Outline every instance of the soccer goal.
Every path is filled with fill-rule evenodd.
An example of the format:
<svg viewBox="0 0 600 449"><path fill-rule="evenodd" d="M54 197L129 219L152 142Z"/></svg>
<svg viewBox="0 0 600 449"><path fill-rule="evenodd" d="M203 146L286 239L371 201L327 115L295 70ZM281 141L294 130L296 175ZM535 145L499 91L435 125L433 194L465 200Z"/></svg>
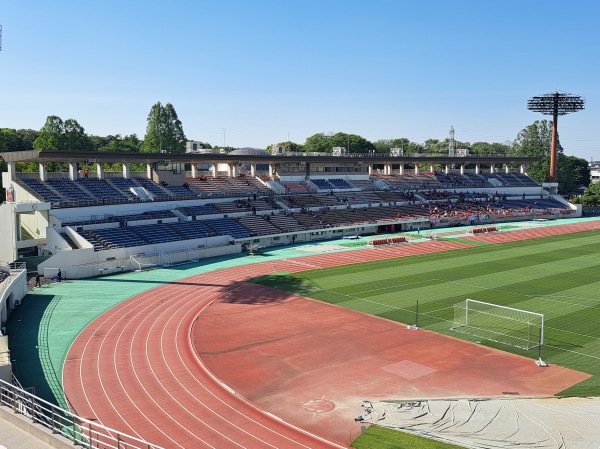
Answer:
<svg viewBox="0 0 600 449"><path fill-rule="evenodd" d="M479 338L526 349L536 348L543 344L544 332L544 315L528 311L479 301L471 299L466 300L454 305L454 318L451 330L471 335Z"/></svg>

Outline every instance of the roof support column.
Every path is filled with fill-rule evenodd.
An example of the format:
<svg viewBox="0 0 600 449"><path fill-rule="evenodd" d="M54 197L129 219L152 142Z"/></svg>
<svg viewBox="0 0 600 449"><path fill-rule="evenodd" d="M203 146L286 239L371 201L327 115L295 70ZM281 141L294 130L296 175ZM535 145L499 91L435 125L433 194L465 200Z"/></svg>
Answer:
<svg viewBox="0 0 600 449"><path fill-rule="evenodd" d="M197 165L196 163L192 163L191 166L191 174L192 178L197 178Z"/></svg>
<svg viewBox="0 0 600 449"><path fill-rule="evenodd" d="M490 173L495 173L495 164L493 163L491 163L490 169Z"/></svg>
<svg viewBox="0 0 600 449"><path fill-rule="evenodd" d="M404 165L405 164L401 163L399 165L399 173L400 175L404 175Z"/></svg>
<svg viewBox="0 0 600 449"><path fill-rule="evenodd" d="M435 168L433 164L430 164L430 173L434 174L433 173L435 172Z"/></svg>
<svg viewBox="0 0 600 449"><path fill-rule="evenodd" d="M508 173L506 174L510 173L510 169L508 164L505 164L505 173Z"/></svg>
<svg viewBox="0 0 600 449"><path fill-rule="evenodd" d="M123 178L126 179L130 179L131 176L130 171L130 163L125 162L122 164L123 170Z"/></svg>
<svg viewBox="0 0 600 449"><path fill-rule="evenodd" d="M462 164L460 166L460 174L463 175L464 175L465 170L465 166L466 165Z"/></svg>
<svg viewBox="0 0 600 449"><path fill-rule="evenodd" d="M104 179L104 170L103 166L101 162L97 162L96 164L97 168L97 178L100 179Z"/></svg>
<svg viewBox="0 0 600 449"><path fill-rule="evenodd" d="M42 181L44 182L48 180L48 175L46 163L41 162L40 164L39 162L39 169L40 181Z"/></svg>
<svg viewBox="0 0 600 449"><path fill-rule="evenodd" d="M416 162L414 168L414 174L417 175L419 174L419 166Z"/></svg>
<svg viewBox="0 0 600 449"><path fill-rule="evenodd" d="M147 179L151 179L153 178L152 173L152 165L149 163L147 163L146 166L146 175Z"/></svg>
<svg viewBox="0 0 600 449"><path fill-rule="evenodd" d="M7 169L8 175L10 179L11 180L15 179L16 175L16 162L7 162Z"/></svg>
<svg viewBox="0 0 600 449"><path fill-rule="evenodd" d="M481 168L480 163L476 163L475 166L475 174L479 175L480 174L480 170Z"/></svg>
<svg viewBox="0 0 600 449"><path fill-rule="evenodd" d="M525 173L525 169L524 164L521 164L520 167L520 173L523 174Z"/></svg>
<svg viewBox="0 0 600 449"><path fill-rule="evenodd" d="M68 163L69 171L69 180L73 181L77 179L78 179L78 164L75 162L70 162Z"/></svg>
<svg viewBox="0 0 600 449"><path fill-rule="evenodd" d="M373 166L372 164L368 164L368 175L371 176L373 172Z"/></svg>
<svg viewBox="0 0 600 449"><path fill-rule="evenodd" d="M450 164L448 163L446 163L444 167L444 172L445 174L449 174L450 170Z"/></svg>
<svg viewBox="0 0 600 449"><path fill-rule="evenodd" d="M251 163L250 166L250 175L253 177L257 176L256 175L256 163Z"/></svg>
<svg viewBox="0 0 600 449"><path fill-rule="evenodd" d="M215 178L217 177L217 169L218 171L217 163L213 163L212 166L212 177Z"/></svg>

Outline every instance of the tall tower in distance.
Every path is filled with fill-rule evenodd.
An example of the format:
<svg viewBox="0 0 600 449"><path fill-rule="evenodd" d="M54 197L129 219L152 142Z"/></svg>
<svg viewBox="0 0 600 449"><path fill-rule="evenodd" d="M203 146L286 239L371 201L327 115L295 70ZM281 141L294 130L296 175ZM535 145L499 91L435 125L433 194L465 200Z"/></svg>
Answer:
<svg viewBox="0 0 600 449"><path fill-rule="evenodd" d="M453 126L451 126L449 135L448 154L450 156L454 156L456 152L455 151L455 132Z"/></svg>

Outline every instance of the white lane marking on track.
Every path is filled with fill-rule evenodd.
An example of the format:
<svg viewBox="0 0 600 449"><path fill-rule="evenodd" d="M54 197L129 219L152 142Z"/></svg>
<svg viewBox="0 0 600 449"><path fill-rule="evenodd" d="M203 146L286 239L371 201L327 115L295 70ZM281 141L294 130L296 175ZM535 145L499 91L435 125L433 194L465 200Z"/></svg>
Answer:
<svg viewBox="0 0 600 449"><path fill-rule="evenodd" d="M109 323L112 318L117 316L118 318L109 329L110 332L118 323L123 321L118 315L118 313L122 313L121 307L117 310L113 310L113 313L103 314L105 319L94 333L89 338L85 344L79 367L81 387L90 409L94 410L94 408L90 402L85 386L83 382L82 361L90 343L95 336L97 332L101 329L102 325ZM107 335L105 335L102 341L100 350L96 354L97 370L102 389L105 396L117 414L123 421L133 432L134 434L139 435L123 417L121 413L116 409L114 404L110 400L101 376L99 366L99 355L102 351ZM133 311L140 308L141 304L136 303L151 302L149 306L143 308L144 310L156 304L154 303L156 302L148 301L148 295L140 294L144 297L137 297L133 298L128 301L128 307L134 305L133 309L125 311L125 316L127 316ZM286 423L289 427L299 431L306 435L319 440L333 447L347 447L335 444L311 434L288 423ZM235 408L228 404L223 402L221 398L217 397L213 392L207 390L211 395L228 407L235 411ZM241 400L254 408L258 411L264 414L265 412L258 409L253 404L249 403L244 398L237 396L238 400ZM278 433L261 423L251 419L254 422L266 430ZM161 429L154 425L145 414L140 411L145 418L155 427L164 434ZM256 271L253 269L248 271L248 275L256 275ZM113 354L113 362L116 366L115 354ZM297 443L304 447L309 447L299 442ZM192 354L193 352L197 359L197 356L192 349ZM284 435L281 435L285 438L290 439ZM188 366L184 367L189 371ZM164 435L168 438L171 439L168 435ZM130 395L126 392L124 393L128 395Z"/></svg>
<svg viewBox="0 0 600 449"><path fill-rule="evenodd" d="M198 303L197 290L192 291L194 292L189 292L177 302L173 302L173 306L163 311L162 315L168 314L169 316L166 322L159 321L159 318L155 319L152 328L159 324L163 325L160 342L161 354L162 360L165 361L164 367L168 369L174 381L177 382L188 395L186 399L190 399L196 401L203 407L219 417L230 425L237 428L249 436L259 439L257 437L215 411L208 405L202 401L181 382L179 378L173 371L165 356L166 352L164 348L165 334L171 321L179 311L193 312L194 310L190 308L190 303ZM161 380L161 376L157 374L153 368L154 364L147 358L148 364L152 373L157 381L165 391L181 408L185 410L195 419L199 420L195 415L198 410L191 410L172 395L170 389L166 388ZM230 438L226 435L216 429L213 430L234 444L241 447L245 447ZM181 319L185 320L190 318L196 313L184 313ZM146 353L148 353L149 338L150 332L146 336ZM202 295L210 299L212 295L204 293ZM204 424L211 428L208 424L200 420ZM210 288L209 293L215 290ZM206 299L201 300L206 302Z"/></svg>
<svg viewBox="0 0 600 449"><path fill-rule="evenodd" d="M200 441L207 446L213 448L217 449L198 435L190 431L187 427L182 425L178 420L173 417L173 412L169 413L165 408L154 399L154 395L150 394L145 385L139 377L138 372L135 368L135 363L133 359L134 347L134 343L137 335L141 327L146 321L151 319L153 323L150 330L142 340L145 344L145 357L152 373L159 384L176 403L182 406L164 386L159 378L155 374L148 357L148 340L152 330L159 318L173 307L177 299L170 296L166 296L170 305L169 307L163 307L161 315L157 316L151 313L147 314L142 314L142 320L138 325L129 343L129 360L132 371L137 381L137 386L143 390L147 398L151 400L165 415L169 419L177 426L186 432L194 438ZM205 426L229 440L234 442L206 422L194 415L187 409L187 408L181 407L191 416ZM178 290L178 295L184 293L184 289ZM183 447L177 441L178 446ZM115 363L115 369L118 369Z"/></svg>
<svg viewBox="0 0 600 449"><path fill-rule="evenodd" d="M109 313L102 314L105 318L101 323L94 322L94 325L99 324L92 334L88 338L81 353L79 364L79 378L82 392L91 411L97 416L94 406L91 403L84 383L83 368L87 350L90 344L103 325L110 321L110 319L118 313L113 310ZM95 357L95 362L97 369L97 379L99 379L105 397L114 409L113 403L109 400L101 380L100 369L100 351L97 351L91 356L93 361ZM141 436L127 422L116 408L115 411L125 424L131 430L134 435ZM113 327L120 320L116 319ZM81 333L83 334L89 327L89 326ZM114 436L110 430L109 435ZM106 318L107 315L111 318Z"/></svg>

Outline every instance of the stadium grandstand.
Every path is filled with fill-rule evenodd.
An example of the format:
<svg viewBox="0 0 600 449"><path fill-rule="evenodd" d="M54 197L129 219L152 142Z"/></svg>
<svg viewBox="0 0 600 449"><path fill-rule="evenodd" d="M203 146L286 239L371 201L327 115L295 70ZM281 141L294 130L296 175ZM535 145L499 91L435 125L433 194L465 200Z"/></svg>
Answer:
<svg viewBox="0 0 600 449"><path fill-rule="evenodd" d="M374 235L462 225L484 225L511 221L580 216L581 211L556 194L557 184L540 184L526 175L526 169L536 158L492 156L393 156L389 154L352 154L344 156L297 154L274 155L263 150L244 148L226 154L208 153L165 154L38 151L1 153L9 168L2 178L7 200L0 208L1 230L4 236L0 260L27 263L28 269L51 279L60 269L63 277L77 279L244 252L251 247L267 247L338 238L348 235ZM39 171L35 173L18 172L20 162L38 163ZM117 172L104 170L108 163L119 163L123 170ZM56 162L69 169L61 172L48 171ZM83 165L95 164L95 171L80 170ZM130 170L133 164L147 168L144 172Z"/></svg>

